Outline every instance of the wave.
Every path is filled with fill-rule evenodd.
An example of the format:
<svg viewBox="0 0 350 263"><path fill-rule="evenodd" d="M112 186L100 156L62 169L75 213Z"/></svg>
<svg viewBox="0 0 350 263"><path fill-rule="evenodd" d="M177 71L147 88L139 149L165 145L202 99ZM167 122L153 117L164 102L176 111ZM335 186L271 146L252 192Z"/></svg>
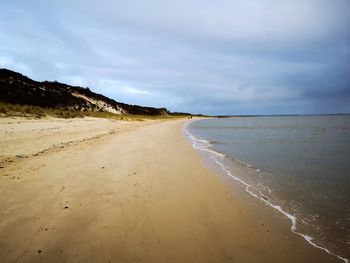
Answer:
<svg viewBox="0 0 350 263"><path fill-rule="evenodd" d="M186 125L183 126L183 130L186 135L187 135L191 142L193 147L198 150L208 152L218 156L224 157L225 155L216 151L215 151L208 148L212 145L211 142L201 138L195 136L191 134L188 130L188 125L193 121L190 121L184 124Z"/></svg>
<svg viewBox="0 0 350 263"><path fill-rule="evenodd" d="M348 259L333 253L328 249L316 244L313 237L310 236L297 231L297 221L299 220L304 221L300 219L284 210L281 206L273 204L272 202L268 200L266 196L264 196L258 188L235 176L231 172L224 164L224 160L229 157L222 153L216 151L210 148L213 144L209 141L202 138L196 136L189 132L188 128L191 123L196 120L194 120L187 122L183 125L183 131L187 136L195 149L201 151L211 154L210 159L219 166L224 173L231 178L239 182L243 186L245 191L253 197L261 201L272 208L276 210L291 221L291 232L304 238L304 240L314 247L324 251L330 255L334 256L339 259L346 263L350 263ZM240 161L234 160L236 162L249 168L253 168L258 171L260 170ZM261 195L255 194L254 190L258 192Z"/></svg>

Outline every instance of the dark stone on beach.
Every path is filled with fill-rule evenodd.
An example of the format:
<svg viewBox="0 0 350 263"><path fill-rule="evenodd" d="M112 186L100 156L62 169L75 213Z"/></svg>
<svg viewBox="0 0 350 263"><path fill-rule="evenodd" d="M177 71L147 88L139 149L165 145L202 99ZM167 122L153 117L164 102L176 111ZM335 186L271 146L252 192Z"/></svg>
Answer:
<svg viewBox="0 0 350 263"><path fill-rule="evenodd" d="M64 209L68 209L70 207L66 206L65 205Z"/></svg>
<svg viewBox="0 0 350 263"><path fill-rule="evenodd" d="M41 252L42 254L42 250L38 250L39 255Z"/></svg>

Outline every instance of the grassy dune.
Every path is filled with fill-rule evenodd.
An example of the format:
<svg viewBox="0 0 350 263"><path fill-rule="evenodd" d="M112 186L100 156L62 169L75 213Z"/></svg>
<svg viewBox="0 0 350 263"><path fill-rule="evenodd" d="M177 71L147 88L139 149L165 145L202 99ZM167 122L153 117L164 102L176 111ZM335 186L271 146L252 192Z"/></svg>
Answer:
<svg viewBox="0 0 350 263"><path fill-rule="evenodd" d="M135 121L141 121L147 119L169 119L184 118L184 116L176 115L120 115L108 112L92 111L74 111L65 109L49 108L41 107L37 106L27 105L12 104L0 102L0 117L18 117L39 118L43 118L48 116L60 118L76 118L89 117L106 118L118 120Z"/></svg>

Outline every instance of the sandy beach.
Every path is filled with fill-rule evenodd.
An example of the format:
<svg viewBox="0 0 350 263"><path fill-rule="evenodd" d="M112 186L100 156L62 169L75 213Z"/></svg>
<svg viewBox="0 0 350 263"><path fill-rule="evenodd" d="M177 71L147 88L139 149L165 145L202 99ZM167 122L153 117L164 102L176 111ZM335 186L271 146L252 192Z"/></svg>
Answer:
<svg viewBox="0 0 350 263"><path fill-rule="evenodd" d="M187 120L127 122L90 118L65 120L52 118L36 120L1 118L0 124L0 262L342 262L322 251L313 247L300 237L290 232L290 222L280 214L255 200L250 199L243 190L226 183L214 170L206 166L202 158L185 138L181 128Z"/></svg>

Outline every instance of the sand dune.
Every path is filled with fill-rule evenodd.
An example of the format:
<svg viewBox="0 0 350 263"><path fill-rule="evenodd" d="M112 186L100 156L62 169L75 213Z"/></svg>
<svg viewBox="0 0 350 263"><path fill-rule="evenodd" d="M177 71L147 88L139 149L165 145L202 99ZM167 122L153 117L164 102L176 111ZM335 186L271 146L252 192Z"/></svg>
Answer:
<svg viewBox="0 0 350 263"><path fill-rule="evenodd" d="M284 219L277 213L249 198L237 187L231 187L208 167L204 165L202 159L186 140L181 130L184 120L166 121L124 122L96 119L56 120L43 120L1 119L0 153L2 162L0 172L0 262L337 262L334 258L308 245L302 238L290 233L288 220Z"/></svg>

